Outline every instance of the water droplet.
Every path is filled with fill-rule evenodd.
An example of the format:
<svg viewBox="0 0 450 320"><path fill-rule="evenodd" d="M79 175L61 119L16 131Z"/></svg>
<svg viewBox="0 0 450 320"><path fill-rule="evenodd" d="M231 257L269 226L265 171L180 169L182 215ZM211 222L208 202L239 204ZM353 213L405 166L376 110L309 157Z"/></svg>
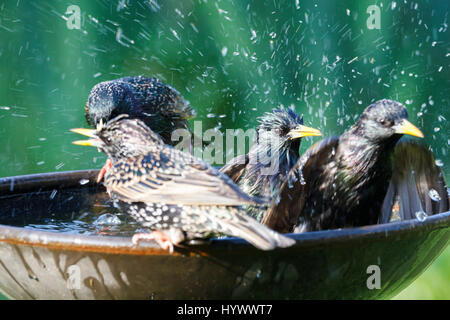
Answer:
<svg viewBox="0 0 450 320"><path fill-rule="evenodd" d="M221 51L222 56L225 57L228 51L228 48L227 47L223 47Z"/></svg>
<svg viewBox="0 0 450 320"><path fill-rule="evenodd" d="M50 196L50 199L53 200L56 195L57 191L58 190L53 190Z"/></svg>
<svg viewBox="0 0 450 320"><path fill-rule="evenodd" d="M116 216L112 214L106 213L97 218L97 219L94 223L94 225L119 225L122 223L120 219Z"/></svg>
<svg viewBox="0 0 450 320"><path fill-rule="evenodd" d="M438 121L441 122L446 121L446 118L444 116L440 115L438 117Z"/></svg>
<svg viewBox="0 0 450 320"><path fill-rule="evenodd" d="M439 194L435 189L431 189L429 192L429 195L432 200L436 202L440 201L441 199L440 195Z"/></svg>
<svg viewBox="0 0 450 320"><path fill-rule="evenodd" d="M84 185L88 183L89 183L89 179L81 179L79 182L80 185Z"/></svg>
<svg viewBox="0 0 450 320"><path fill-rule="evenodd" d="M301 171L299 173L300 179L300 183L301 185L305 185L306 183L306 182Z"/></svg>
<svg viewBox="0 0 450 320"><path fill-rule="evenodd" d="M288 181L288 186L290 189L293 188L293 184L299 180L297 179L296 175L292 174L290 176L289 174Z"/></svg>
<svg viewBox="0 0 450 320"><path fill-rule="evenodd" d="M443 163L442 160L438 159L435 160L435 165L439 167L443 167Z"/></svg>
<svg viewBox="0 0 450 320"><path fill-rule="evenodd" d="M420 221L422 222L426 220L427 216L427 214L423 211L417 211L415 214L416 218Z"/></svg>
<svg viewBox="0 0 450 320"><path fill-rule="evenodd" d="M252 41L256 39L257 35L255 30L251 29L251 36L250 40Z"/></svg>

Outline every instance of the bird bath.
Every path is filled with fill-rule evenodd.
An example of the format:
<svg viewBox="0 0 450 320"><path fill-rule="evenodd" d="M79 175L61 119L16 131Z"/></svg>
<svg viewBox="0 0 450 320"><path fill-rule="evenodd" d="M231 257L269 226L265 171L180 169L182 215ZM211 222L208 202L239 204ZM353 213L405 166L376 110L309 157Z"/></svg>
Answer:
<svg viewBox="0 0 450 320"><path fill-rule="evenodd" d="M243 240L235 238L214 239L183 245L170 254L151 242L144 242L135 247L131 242L132 230L116 231L112 228L82 229L70 228L66 230L59 225L60 232L39 230L31 226L59 220L67 221L89 209L101 208L100 212L118 212L109 203L109 198L102 186L94 183L98 170L87 170L0 178L0 293L12 299L224 299L231 298L276 299L383 299L395 296L421 274L446 248L450 240L450 212L429 216L423 221L411 220L357 228L288 235L297 241L293 247L262 252Z"/></svg>

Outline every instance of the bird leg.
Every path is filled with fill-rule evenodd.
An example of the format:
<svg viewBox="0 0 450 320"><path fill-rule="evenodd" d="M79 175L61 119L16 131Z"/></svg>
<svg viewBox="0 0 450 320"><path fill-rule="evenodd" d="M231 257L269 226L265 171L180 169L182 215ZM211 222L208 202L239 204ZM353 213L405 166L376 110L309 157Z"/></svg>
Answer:
<svg viewBox="0 0 450 320"><path fill-rule="evenodd" d="M132 240L133 244L136 245L142 240L153 240L158 243L158 244L162 249L167 250L172 254L173 252L173 243L171 239L168 235L163 232L159 231L154 231L151 233L140 233L133 235Z"/></svg>
<svg viewBox="0 0 450 320"><path fill-rule="evenodd" d="M100 182L103 178L103 177L109 168L110 169L112 166L112 161L111 163L110 159L107 159L105 164L100 171L97 178L97 183L101 183Z"/></svg>

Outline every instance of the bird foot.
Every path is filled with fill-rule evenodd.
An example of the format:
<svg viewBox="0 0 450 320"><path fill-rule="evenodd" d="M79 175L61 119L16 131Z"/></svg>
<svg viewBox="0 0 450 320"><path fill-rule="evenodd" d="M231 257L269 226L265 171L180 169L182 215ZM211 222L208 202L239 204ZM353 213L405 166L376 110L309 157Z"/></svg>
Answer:
<svg viewBox="0 0 450 320"><path fill-rule="evenodd" d="M100 171L97 178L97 183L101 183L100 182L103 178L108 169L110 169L112 166L112 161L111 163L110 159L107 159L105 164Z"/></svg>
<svg viewBox="0 0 450 320"><path fill-rule="evenodd" d="M158 243L158 244L161 248L165 250L169 250L170 254L174 253L173 252L173 244L171 239L164 233L160 231L154 231L151 233L140 233L133 235L132 240L132 241L134 245L138 245L139 241L144 240L152 240Z"/></svg>

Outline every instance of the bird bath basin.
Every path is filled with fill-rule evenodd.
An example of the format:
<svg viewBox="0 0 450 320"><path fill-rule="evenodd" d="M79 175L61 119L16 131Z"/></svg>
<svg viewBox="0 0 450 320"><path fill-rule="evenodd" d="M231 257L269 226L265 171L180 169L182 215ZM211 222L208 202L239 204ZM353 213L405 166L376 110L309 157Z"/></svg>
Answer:
<svg viewBox="0 0 450 320"><path fill-rule="evenodd" d="M70 227L64 229L64 224L57 225L60 232L32 227L59 220L70 221L87 210L100 213L118 211L110 205L103 187L95 184L96 170L89 170L0 178L0 293L12 299L226 299L230 298L271 299L361 299L390 298L406 287L432 263L448 245L450 240L450 212L430 216L423 221L413 220L357 228L288 235L297 241L293 247L265 252L253 247L243 240L234 238L216 239L194 243L177 247L172 255L150 242L143 242L137 247L131 244L132 229L115 231L113 227L87 229ZM380 289L371 287L377 274L380 280Z"/></svg>

